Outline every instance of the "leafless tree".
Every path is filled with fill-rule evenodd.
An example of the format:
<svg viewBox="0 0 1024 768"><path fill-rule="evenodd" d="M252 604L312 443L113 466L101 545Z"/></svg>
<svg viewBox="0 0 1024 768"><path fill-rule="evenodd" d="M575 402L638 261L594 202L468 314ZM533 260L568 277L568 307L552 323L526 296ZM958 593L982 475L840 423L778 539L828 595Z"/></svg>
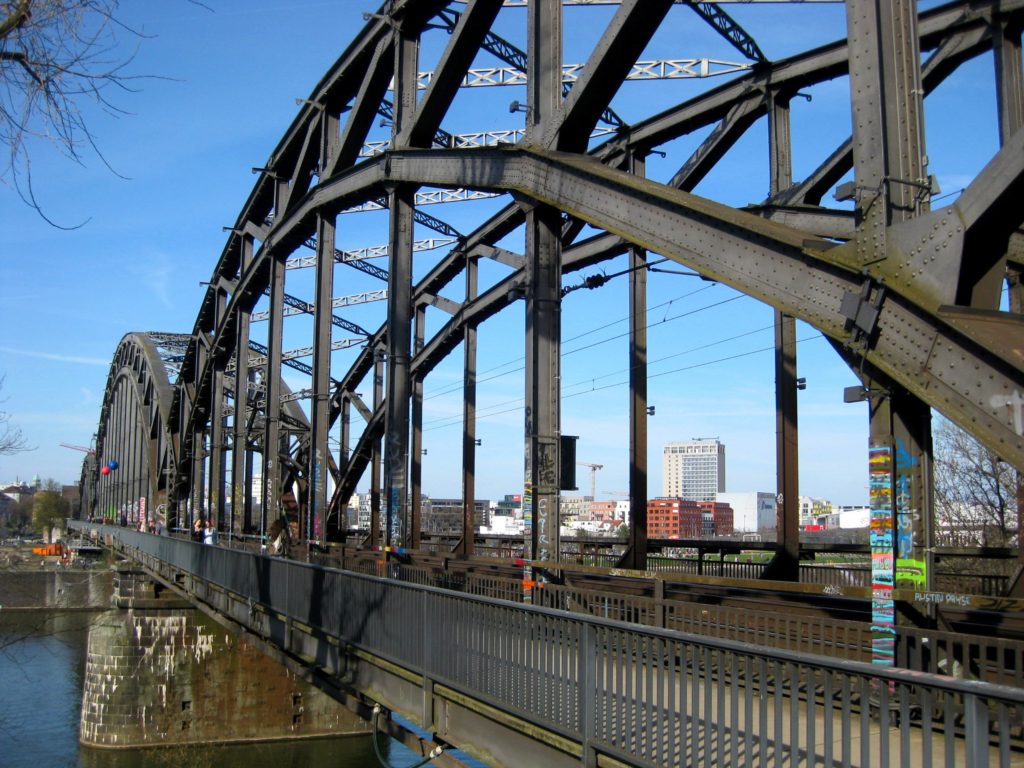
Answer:
<svg viewBox="0 0 1024 768"><path fill-rule="evenodd" d="M19 427L10 423L10 415L0 408L0 455L10 455L26 451L33 450L24 437ZM4 377L0 377L0 392L3 388ZM1 406L6 400L0 399Z"/></svg>
<svg viewBox="0 0 1024 768"><path fill-rule="evenodd" d="M123 114L110 98L111 91L128 91L136 77L126 72L135 50L125 48L124 38L141 40L141 33L123 24L116 15L120 0L0 0L0 138L9 154L0 168L0 180L12 187L27 204L43 215L33 187L29 148L33 141L49 142L74 162L81 163L85 154L94 154L105 162L87 122L86 111L94 106L110 114Z"/></svg>
<svg viewBox="0 0 1024 768"><path fill-rule="evenodd" d="M984 546L1012 546L1018 530L1018 512L1020 497L1019 476L1015 469L986 448L971 436L945 419L937 420L933 431L934 451L934 493L936 513L949 529Z"/></svg>

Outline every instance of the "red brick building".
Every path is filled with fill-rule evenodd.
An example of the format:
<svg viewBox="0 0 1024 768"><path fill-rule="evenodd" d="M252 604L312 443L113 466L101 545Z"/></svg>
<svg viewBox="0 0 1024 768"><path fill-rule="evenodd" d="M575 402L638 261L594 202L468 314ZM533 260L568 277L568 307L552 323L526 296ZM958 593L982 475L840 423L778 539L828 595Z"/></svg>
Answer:
<svg viewBox="0 0 1024 768"><path fill-rule="evenodd" d="M649 500L647 516L648 538L686 539L707 538L733 534L733 511L728 504L710 501L699 501L670 497Z"/></svg>
<svg viewBox="0 0 1024 768"><path fill-rule="evenodd" d="M707 501L698 502L704 514L704 525L705 535L720 536L731 536L734 531L734 511L728 503Z"/></svg>

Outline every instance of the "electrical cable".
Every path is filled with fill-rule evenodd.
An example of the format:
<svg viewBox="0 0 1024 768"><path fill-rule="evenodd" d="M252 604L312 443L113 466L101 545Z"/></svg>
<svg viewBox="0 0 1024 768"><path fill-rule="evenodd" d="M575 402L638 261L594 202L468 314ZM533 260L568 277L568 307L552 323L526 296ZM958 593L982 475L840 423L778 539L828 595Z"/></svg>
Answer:
<svg viewBox="0 0 1024 768"><path fill-rule="evenodd" d="M774 351L775 347L771 346L748 351L671 370L648 375L648 379L659 378L668 375L693 370L715 364L742 358L769 351ZM520 409L524 399L519 398L490 406L495 409L507 404L516 403L515 407L497 411L490 411L486 408L477 410L476 415L478 421L516 411ZM435 421L443 423L428 422L431 426L424 426L423 432L461 425L462 421L462 415L455 417L441 417ZM562 394L562 400L606 389L627 385L629 381L620 381L573 393ZM826 337L821 334L796 340L798 344ZM604 375L599 378L606 378L620 371ZM714 346L714 344L704 346Z"/></svg>
<svg viewBox="0 0 1024 768"><path fill-rule="evenodd" d="M729 302L745 298L742 294L702 307L669 317L668 310L674 302L691 296L715 286L711 285L691 292L650 308L648 312L666 306L666 316L660 320L648 323L644 328L651 329L669 321L676 320L707 309L712 309ZM525 359L521 357L495 366L480 373L475 380L478 384L523 371L526 366L521 362ZM563 340L563 345L627 320L628 317L612 321ZM424 402L439 397L457 392L462 386L461 382L440 389L424 397ZM629 335L625 332L563 353L563 357ZM488 377L484 374L495 371L520 362L516 367Z"/></svg>
<svg viewBox="0 0 1024 768"><path fill-rule="evenodd" d="M391 768L391 764L381 753L378 736L379 731L377 720L382 710L381 705L375 705L371 719L372 727L372 741L375 755L382 768ZM419 768L431 762L436 758L440 756L444 748L440 745L438 745L419 761L403 768Z"/></svg>

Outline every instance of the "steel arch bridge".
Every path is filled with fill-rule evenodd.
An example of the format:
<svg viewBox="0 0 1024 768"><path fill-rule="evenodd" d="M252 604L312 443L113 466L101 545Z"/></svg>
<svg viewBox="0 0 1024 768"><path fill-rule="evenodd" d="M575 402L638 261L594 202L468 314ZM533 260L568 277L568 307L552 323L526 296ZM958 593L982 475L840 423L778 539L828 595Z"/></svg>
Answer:
<svg viewBox="0 0 1024 768"><path fill-rule="evenodd" d="M666 258L775 308L779 544L771 575L793 579L799 554L795 319L820 331L864 384L848 397L869 400L872 501L880 525L900 528L900 559L927 563L930 506L931 410L937 410L1024 472L1024 329L1020 275L1024 257L1024 79L1021 60L1022 0L955 2L921 11L909 0L849 0L837 41L774 61L720 3L626 0L601 14L602 31L582 68L564 65L563 2L393 0L382 5L300 106L229 230L191 334L128 334L115 355L101 413L96 461L86 462L82 484L94 512L143 497L167 508L172 525L205 511L226 531L261 533L282 514L294 516L305 540L341 536L343 505L367 477L374 499L370 544L416 548L420 543L424 381L441 363L461 352L463 553L471 553L476 463L477 334L481 324L506 311L524 312L524 501L526 560L544 563L558 558L558 504L566 447L560 433L561 298L576 287L600 288L602 275L573 286L568 275L617 257L626 259L630 302L629 385L630 547L622 565L643 569L647 546L647 272L656 258ZM951 206L933 207L934 186L925 146L926 100L951 74L979 57L991 57L1000 148ZM640 58L657 37L707 22L743 61L716 69L708 60L673 70L718 75L714 87L628 122L618 114L636 78L668 71ZM850 129L804 178L794 177L791 104L809 89L836 79L849 81ZM769 195L755 205L735 207L693 193L755 126L766 124ZM526 128L513 130L473 86L516 81L527 95L508 109ZM353 221L372 221L387 244L365 247ZM646 159L656 153L674 171L648 179ZM292 393L284 382L285 371L309 382ZM443 201L457 226L425 208ZM778 10L798 25L805 3ZM969 142L969 129L943 123ZM98 474L115 457L120 469ZM840 206L823 203L833 189ZM358 324L342 315L375 318Z"/></svg>

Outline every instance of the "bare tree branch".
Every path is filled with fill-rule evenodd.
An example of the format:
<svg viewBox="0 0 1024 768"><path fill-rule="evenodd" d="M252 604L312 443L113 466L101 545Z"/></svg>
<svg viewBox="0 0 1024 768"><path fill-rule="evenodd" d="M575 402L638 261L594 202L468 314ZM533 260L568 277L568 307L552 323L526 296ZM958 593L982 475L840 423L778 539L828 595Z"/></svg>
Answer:
<svg viewBox="0 0 1024 768"><path fill-rule="evenodd" d="M20 428L10 423L10 416L5 410L0 410L0 455L7 455L34 450L23 436ZM4 377L0 377L0 392L3 388ZM7 400L0 400L1 405Z"/></svg>
<svg viewBox="0 0 1024 768"><path fill-rule="evenodd" d="M935 502L936 512L947 528L983 546L1012 546L1017 533L1017 474L1015 470L961 429L943 419L937 423L933 433L935 470L934 474Z"/></svg>
<svg viewBox="0 0 1024 768"><path fill-rule="evenodd" d="M38 212L48 223L58 226L44 214L32 184L31 146L42 143L53 146L75 163L82 164L87 155L93 155L118 176L101 152L85 117L89 110L95 108L115 117L126 113L111 100L110 92L132 92L134 81L148 78L128 73L136 51L125 47L125 39L134 40L137 45L146 35L124 24L117 16L120 0L0 0L0 141L7 149L7 159L0 164L0 181L14 189L24 203Z"/></svg>

